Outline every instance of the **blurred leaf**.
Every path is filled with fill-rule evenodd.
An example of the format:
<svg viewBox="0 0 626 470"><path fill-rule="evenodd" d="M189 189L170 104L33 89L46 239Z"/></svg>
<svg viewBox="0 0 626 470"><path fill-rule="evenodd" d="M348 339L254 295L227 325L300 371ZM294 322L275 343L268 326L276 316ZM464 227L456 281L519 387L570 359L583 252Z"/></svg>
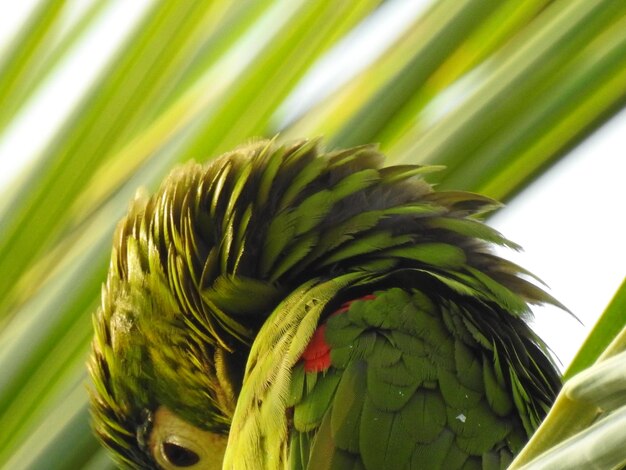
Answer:
<svg viewBox="0 0 626 470"><path fill-rule="evenodd" d="M605 311L594 326L587 339L582 346L564 374L564 378L568 379L590 366L604 353L604 355L615 354L608 348L613 339L617 337L626 324L626 278Z"/></svg>
<svg viewBox="0 0 626 470"><path fill-rule="evenodd" d="M3 105L0 111L0 130L6 125L32 88L34 78L41 72L40 67L46 52L46 45L50 40L55 28L58 28L59 19L67 1L48 0L41 3L22 27L0 62L0 101Z"/></svg>
<svg viewBox="0 0 626 470"><path fill-rule="evenodd" d="M554 2L539 17L501 50L496 52L489 63L474 72L473 82L479 84L458 107L433 123L429 128L408 134L407 143L391 150L399 153L399 161L445 164L448 170L440 175L442 187L453 186L460 188L485 191L488 195L503 199L520 184L527 184L533 175L532 171L525 171L513 181L505 180L508 184L500 186L497 192L485 182L478 184L483 173L497 175L499 167L504 171L511 165L519 175L521 164L516 165L515 156L503 140L517 138L520 151L531 150L534 140L541 136L539 119L558 106L562 109L575 106L585 101L590 93L603 85L602 80L593 81L603 74L596 69L588 71L585 94L572 92L572 88L581 86L580 72L572 76L568 69L583 67L590 58L582 49L625 16L626 4L611 2ZM550 149L542 153L532 152L532 158L525 161L525 167L540 168L570 145L577 137L560 133ZM612 57L608 66L614 72L624 70L624 53ZM613 85L618 91L610 103L620 103L624 96L623 88ZM614 34L606 33L607 41L614 43ZM594 128L590 126L580 130L589 132ZM594 123L594 116L589 116L589 120ZM453 176L458 168L458 177Z"/></svg>
<svg viewBox="0 0 626 470"><path fill-rule="evenodd" d="M557 462L565 468L571 468L571 464L581 469L592 464L594 450L585 446L584 437L590 438L592 448L600 447L604 458L621 463L626 460L624 453L624 435L615 439L615 430L609 426L605 429L596 430L591 428L597 422L599 417L624 406L623 392L626 388L626 379L624 375L623 358L618 358L620 367L616 374L610 373L606 379L617 383L622 392L622 396L608 408L588 399L578 399L573 388L575 381L586 380L575 374L592 372L594 367L603 367L606 359L626 350L626 279L601 317L564 375L567 382L548 415L529 443L515 460L513 467L518 468L532 461L543 453L563 443L563 449L558 451L570 456L580 449L581 453L580 462L575 458L567 458L571 461L565 466L563 454L559 453L546 459L546 463L533 462L530 468L548 468ZM600 389L608 387L592 375L589 380ZM570 446L565 441L580 432L579 440L573 440ZM614 463L610 467L597 463L599 468L613 468ZM618 424L623 420L622 416L617 416ZM606 421L610 416L603 416ZM606 370L601 371L606 374Z"/></svg>

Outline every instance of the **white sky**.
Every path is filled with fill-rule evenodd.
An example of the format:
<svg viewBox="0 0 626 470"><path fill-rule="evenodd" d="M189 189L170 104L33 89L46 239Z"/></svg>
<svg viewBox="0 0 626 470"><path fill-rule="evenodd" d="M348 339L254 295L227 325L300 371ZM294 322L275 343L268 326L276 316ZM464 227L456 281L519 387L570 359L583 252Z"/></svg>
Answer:
<svg viewBox="0 0 626 470"><path fill-rule="evenodd" d="M567 314L552 308L536 309L536 330L555 351L565 366L570 362L588 332L610 301L626 274L626 218L624 210L626 191L624 151L626 147L626 109L590 137L510 203L507 208L491 219L490 224L524 247L524 253L512 253L507 250L506 256L536 274L551 287L550 293L572 311L583 322L582 326Z"/></svg>
<svg viewBox="0 0 626 470"><path fill-rule="evenodd" d="M596 318L604 309L626 273L626 223L622 204L624 200L624 149L626 145L626 112L622 112L512 202L490 222L505 235L525 247L524 253L506 252L506 256L537 274L552 288L551 293L573 311L584 322L583 327L566 314L555 309L537 309L537 330L567 366ZM111 33L112 28L126 29L134 23L150 0L111 0L103 17L84 43L6 133L0 137L0 192L26 162L39 151L104 63L123 35ZM0 3L0 50L5 46L16 25L36 0ZM381 13L401 25L413 12L423 8L427 1L414 2L409 8L407 2L393 1L387 3ZM325 81L335 75L323 72L323 63L302 86L310 95L309 100L319 99L321 90L329 90ZM376 34L377 43L388 41L393 36L379 30ZM302 111L296 108L283 111L281 118L286 119ZM355 49L345 49L353 60L359 59ZM74 0L78 6L88 4L90 0ZM301 94L295 102L307 103Z"/></svg>

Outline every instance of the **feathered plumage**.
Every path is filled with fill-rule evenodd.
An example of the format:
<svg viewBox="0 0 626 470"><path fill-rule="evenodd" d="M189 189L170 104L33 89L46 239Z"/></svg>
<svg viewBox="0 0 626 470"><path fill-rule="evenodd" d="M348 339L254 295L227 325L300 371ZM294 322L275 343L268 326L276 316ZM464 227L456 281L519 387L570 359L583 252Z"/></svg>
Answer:
<svg viewBox="0 0 626 470"><path fill-rule="evenodd" d="M372 145L325 153L314 139L282 147L272 141L259 141L224 155L207 165L187 164L172 173L153 197L138 196L116 231L110 270L96 317L90 372L94 380L92 404L95 431L121 464L134 469L164 466L154 453L171 451L154 443L155 412L167 408L195 428L216 436L217 465L229 434L224 468L244 469L321 468L504 468L542 418L560 387L560 379L545 347L527 325L528 303L556 302L526 278L529 273L491 253L490 244L516 246L478 220L497 203L477 194L435 190L421 178L433 168L416 166L383 167L384 158ZM331 361L321 370L305 371L302 355L316 330L323 327Z"/></svg>

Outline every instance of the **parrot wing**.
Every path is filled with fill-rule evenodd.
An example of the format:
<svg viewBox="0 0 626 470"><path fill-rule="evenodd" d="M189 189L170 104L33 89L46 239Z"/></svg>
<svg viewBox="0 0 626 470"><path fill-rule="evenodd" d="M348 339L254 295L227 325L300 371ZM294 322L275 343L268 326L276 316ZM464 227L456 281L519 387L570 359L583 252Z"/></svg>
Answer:
<svg viewBox="0 0 626 470"><path fill-rule="evenodd" d="M292 411L288 469L368 469L449 469L466 468L505 469L528 438L524 425L529 406L529 392L522 387L516 372L498 360L497 346L470 325L468 312L461 314L459 305L449 302L435 303L420 291L392 288L350 303L329 318L315 333L300 362L294 366L287 409Z"/></svg>

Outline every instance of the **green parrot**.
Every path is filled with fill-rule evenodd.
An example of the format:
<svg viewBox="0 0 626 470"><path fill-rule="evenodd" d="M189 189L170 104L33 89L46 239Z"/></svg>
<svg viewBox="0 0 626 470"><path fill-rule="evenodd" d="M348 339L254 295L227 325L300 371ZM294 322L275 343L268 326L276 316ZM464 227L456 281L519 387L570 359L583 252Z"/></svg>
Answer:
<svg viewBox="0 0 626 470"><path fill-rule="evenodd" d="M317 139L285 144L264 140L245 145L205 165L190 163L175 170L151 198L140 192L116 230L109 273L94 320L95 333L89 367L93 381L91 403L94 431L122 468L271 470L286 469L505 469L546 415L562 383L547 347L528 326L529 303L559 303L529 280L530 273L492 253L492 245L517 246L480 221L480 216L499 205L489 198L461 191L436 191L421 176L437 168L412 165L384 167L384 156L372 145L325 152Z"/></svg>

